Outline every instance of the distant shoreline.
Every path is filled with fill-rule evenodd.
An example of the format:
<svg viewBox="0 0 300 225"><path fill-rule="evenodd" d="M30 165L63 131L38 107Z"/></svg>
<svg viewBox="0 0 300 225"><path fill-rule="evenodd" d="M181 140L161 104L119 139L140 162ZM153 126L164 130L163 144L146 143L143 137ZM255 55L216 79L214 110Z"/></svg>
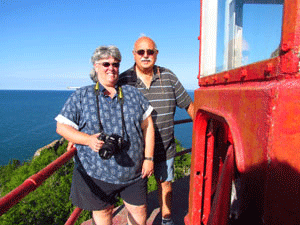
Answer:
<svg viewBox="0 0 300 225"><path fill-rule="evenodd" d="M56 140L45 146L41 148L40 148L34 153L33 158L38 156L42 153L41 152L45 150L53 147L55 150L64 143L65 139L64 138L60 138L62 139Z"/></svg>

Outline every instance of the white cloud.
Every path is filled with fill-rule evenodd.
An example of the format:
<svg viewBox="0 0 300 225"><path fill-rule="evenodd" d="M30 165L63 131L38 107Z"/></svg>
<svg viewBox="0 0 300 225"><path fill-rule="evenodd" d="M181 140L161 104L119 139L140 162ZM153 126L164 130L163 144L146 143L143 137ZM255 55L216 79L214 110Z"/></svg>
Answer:
<svg viewBox="0 0 300 225"><path fill-rule="evenodd" d="M250 47L248 43L245 39L243 39L242 44L242 51L249 51L250 49Z"/></svg>

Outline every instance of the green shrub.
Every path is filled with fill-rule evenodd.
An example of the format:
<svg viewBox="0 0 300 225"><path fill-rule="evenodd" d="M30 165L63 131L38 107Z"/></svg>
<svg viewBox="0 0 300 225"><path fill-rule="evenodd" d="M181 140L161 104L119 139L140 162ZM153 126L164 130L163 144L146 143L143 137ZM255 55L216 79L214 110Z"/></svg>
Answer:
<svg viewBox="0 0 300 225"><path fill-rule="evenodd" d="M74 208L69 200L69 195L72 178L73 160L70 160L51 176L39 187L24 198L7 212L0 217L0 224L4 225L19 224L64 224ZM52 148L42 151L39 157L33 158L30 162L26 162L21 166L17 166L14 161L5 167L1 167L1 174L0 178L1 182L1 196L3 196L23 183L29 177L41 170L65 152L66 147L66 143L60 147L56 151ZM9 177L5 175L10 170L10 175ZM6 183L2 183L5 179Z"/></svg>
<svg viewBox="0 0 300 225"><path fill-rule="evenodd" d="M182 178L190 174L191 156L191 154L183 154L185 155L177 156L175 159L174 166L175 164L175 180ZM176 142L176 152L179 152L184 150L181 145L179 141L177 139Z"/></svg>

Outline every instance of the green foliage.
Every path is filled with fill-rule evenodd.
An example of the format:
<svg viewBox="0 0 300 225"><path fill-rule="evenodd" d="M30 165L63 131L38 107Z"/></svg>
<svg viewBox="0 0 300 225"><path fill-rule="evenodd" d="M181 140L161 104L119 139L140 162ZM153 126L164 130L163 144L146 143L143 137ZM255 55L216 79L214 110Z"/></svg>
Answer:
<svg viewBox="0 0 300 225"><path fill-rule="evenodd" d="M154 175L150 176L152 177L149 177L147 185L148 191L148 193L153 191L156 190L157 190L157 185Z"/></svg>
<svg viewBox="0 0 300 225"><path fill-rule="evenodd" d="M7 212L0 217L0 225L22 224L64 224L74 209L74 207L69 200L69 195L72 178L73 160L71 160L65 164L56 172L51 176L39 187L24 198ZM42 151L40 156L33 159L29 162L25 162L22 166L15 161L10 162L7 166L0 168L1 172L0 178L1 184L1 196L3 196L23 183L27 178L41 170L65 152L67 142L59 148L56 151L52 148ZM83 213L80 219L82 222L90 218L90 214L89 212Z"/></svg>
<svg viewBox="0 0 300 225"><path fill-rule="evenodd" d="M175 163L174 161L175 167L175 180L182 178L190 174L191 156L191 154L185 154L180 156L179 156L175 158ZM177 139L176 141L176 152L179 152L185 149L180 145L180 143Z"/></svg>
<svg viewBox="0 0 300 225"><path fill-rule="evenodd" d="M46 224L57 225L64 224L75 208L69 199L70 190L72 179L72 173L74 164L72 160L70 160L51 176L39 187L24 198L17 204L0 217L0 225L6 225L17 224L21 225L34 224ZM11 160L7 166L0 166L0 197L2 197L23 183L28 178L44 168L66 151L67 142L66 142L56 150L54 148L50 148L41 152L40 156L34 158L30 161L21 163L17 160ZM183 177L187 175L189 171L191 159L190 154L186 154L175 158L175 180ZM91 218L91 213L88 211L83 211L75 225L79 225L83 222ZM148 193L157 189L157 185L154 176L150 176L148 183ZM177 151L182 151L182 146L181 148L177 142ZM117 205L121 205L122 202L121 198Z"/></svg>

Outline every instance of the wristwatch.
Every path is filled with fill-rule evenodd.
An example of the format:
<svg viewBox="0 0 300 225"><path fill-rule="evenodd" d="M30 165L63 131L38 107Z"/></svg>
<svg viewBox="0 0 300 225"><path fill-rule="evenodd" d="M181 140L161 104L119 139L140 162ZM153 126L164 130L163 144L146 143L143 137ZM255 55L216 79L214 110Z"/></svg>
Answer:
<svg viewBox="0 0 300 225"><path fill-rule="evenodd" d="M154 161L154 158L152 157L145 157L144 160L147 160Z"/></svg>

